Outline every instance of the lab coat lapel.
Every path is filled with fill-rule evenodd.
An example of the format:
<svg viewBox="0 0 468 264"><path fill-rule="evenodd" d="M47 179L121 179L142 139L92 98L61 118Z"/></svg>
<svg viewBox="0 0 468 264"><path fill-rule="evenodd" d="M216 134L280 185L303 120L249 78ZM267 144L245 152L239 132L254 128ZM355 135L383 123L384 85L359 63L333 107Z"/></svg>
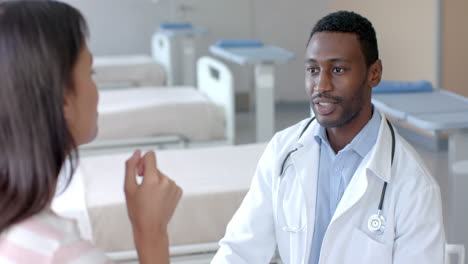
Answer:
<svg viewBox="0 0 468 264"><path fill-rule="evenodd" d="M317 182L320 148L314 137L314 130L318 129L317 124L311 129L307 130L298 142L298 150L291 155L293 165L296 170L296 176L300 177L301 186L305 201L306 207L305 209L307 213L307 242L304 249L304 260L305 262L310 254L310 250L315 221L316 200L317 186Z"/></svg>
<svg viewBox="0 0 468 264"><path fill-rule="evenodd" d="M381 113L377 111L378 114L381 114L381 122L377 139L376 144L363 159L352 178L332 218L330 225L339 217L361 199L368 187L368 174L370 173L388 182L390 179L390 173L391 141L391 134L386 119Z"/></svg>
<svg viewBox="0 0 468 264"><path fill-rule="evenodd" d="M366 191L368 186L368 182L366 173L367 163L369 155L366 155L367 160L363 160L363 161L356 171L354 175L344 193L332 218L330 225L345 212L349 209L356 203L359 201Z"/></svg>

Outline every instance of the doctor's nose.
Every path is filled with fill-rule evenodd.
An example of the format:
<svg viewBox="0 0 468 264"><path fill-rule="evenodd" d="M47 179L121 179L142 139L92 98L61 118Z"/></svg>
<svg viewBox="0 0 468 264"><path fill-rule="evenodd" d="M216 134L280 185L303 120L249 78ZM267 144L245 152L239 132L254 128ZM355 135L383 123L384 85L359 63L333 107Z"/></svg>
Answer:
<svg viewBox="0 0 468 264"><path fill-rule="evenodd" d="M312 93L322 93L327 92L333 90L333 86L332 85L330 76L326 72L322 72L316 78L313 89Z"/></svg>

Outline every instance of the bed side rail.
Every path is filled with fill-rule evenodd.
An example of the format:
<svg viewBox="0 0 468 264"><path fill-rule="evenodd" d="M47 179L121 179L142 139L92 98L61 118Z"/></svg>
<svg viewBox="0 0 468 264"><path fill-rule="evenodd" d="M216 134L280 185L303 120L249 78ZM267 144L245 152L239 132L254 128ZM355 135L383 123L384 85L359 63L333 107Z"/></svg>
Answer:
<svg viewBox="0 0 468 264"><path fill-rule="evenodd" d="M206 56L200 58L197 63L197 73L198 89L217 105L223 109L225 115L226 133L226 139L229 144L234 144L235 140L235 107L233 77L231 72L227 66L222 62L211 57Z"/></svg>

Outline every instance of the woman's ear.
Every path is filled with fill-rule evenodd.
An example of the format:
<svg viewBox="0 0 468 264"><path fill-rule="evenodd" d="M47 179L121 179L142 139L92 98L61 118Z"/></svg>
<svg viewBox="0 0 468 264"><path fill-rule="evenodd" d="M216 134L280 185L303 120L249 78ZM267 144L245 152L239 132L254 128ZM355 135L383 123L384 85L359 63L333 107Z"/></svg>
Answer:
<svg viewBox="0 0 468 264"><path fill-rule="evenodd" d="M369 71L368 79L368 83L370 87L374 87L376 86L380 83L382 75L382 63L380 59L378 59L370 66Z"/></svg>

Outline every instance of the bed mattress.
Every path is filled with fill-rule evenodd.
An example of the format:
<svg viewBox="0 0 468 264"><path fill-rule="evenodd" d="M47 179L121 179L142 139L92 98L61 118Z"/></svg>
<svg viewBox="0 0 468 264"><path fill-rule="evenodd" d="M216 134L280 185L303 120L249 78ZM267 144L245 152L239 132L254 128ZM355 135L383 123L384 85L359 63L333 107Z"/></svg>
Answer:
<svg viewBox="0 0 468 264"><path fill-rule="evenodd" d="M94 78L99 87L108 87L117 86L119 87L123 84L135 86L163 86L165 83L165 72L164 68L150 57L143 55L129 55L127 56L120 56L96 57L94 58L93 67L95 71Z"/></svg>
<svg viewBox="0 0 468 264"><path fill-rule="evenodd" d="M193 87L142 87L101 91L98 107L99 114L98 123L99 131L96 140L108 140L174 135L182 136L190 140L198 141L221 140L225 139L225 119L223 109L212 102Z"/></svg>
<svg viewBox="0 0 468 264"><path fill-rule="evenodd" d="M171 150L164 150L156 153L160 170L173 179L184 190L184 194L169 225L169 234L171 246L216 242L223 237L227 225L232 216L239 206L249 187L258 161L265 148L265 143L234 146L222 146L199 149ZM124 163L131 153L102 156L90 156L81 159L79 168L84 185L86 201L93 239L97 246L107 252L134 250L134 246L130 223L127 216L123 190L124 174Z"/></svg>

